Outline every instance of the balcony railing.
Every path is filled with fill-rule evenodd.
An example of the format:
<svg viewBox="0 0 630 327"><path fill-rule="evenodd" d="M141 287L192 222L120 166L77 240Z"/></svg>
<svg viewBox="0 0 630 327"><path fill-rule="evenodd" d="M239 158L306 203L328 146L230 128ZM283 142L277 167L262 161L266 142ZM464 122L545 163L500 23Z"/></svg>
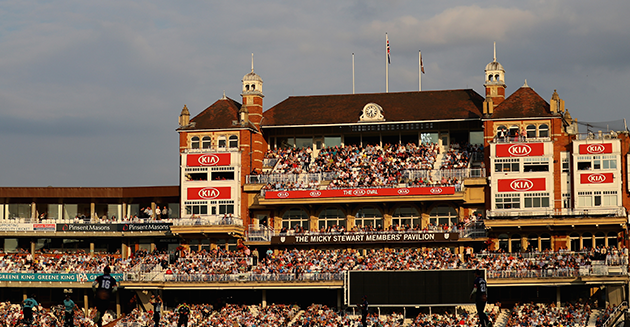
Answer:
<svg viewBox="0 0 630 327"><path fill-rule="evenodd" d="M294 273L262 274L258 274L250 272L245 273L227 274L171 274L161 273L150 279L154 281L183 282L197 283L210 282L285 282L316 281L339 281L343 280L343 273L322 273L318 272L312 273L302 273L298 274ZM131 273L127 273L123 276L125 281L133 281L137 282L146 281L144 274Z"/></svg>
<svg viewBox="0 0 630 327"><path fill-rule="evenodd" d="M494 210L490 210L486 212L488 218L516 218L523 217L536 218L571 217L590 217L594 216L617 217L626 217L626 210L623 206L618 208L600 208L578 209L561 209L539 208Z"/></svg>
<svg viewBox="0 0 630 327"><path fill-rule="evenodd" d="M270 242L271 238L274 234L273 229L263 225L249 225L246 235L247 241L252 242Z"/></svg>
<svg viewBox="0 0 630 327"><path fill-rule="evenodd" d="M516 136L507 136L502 138L498 136L495 136L491 142L492 143L530 143L549 142L551 141L551 137L538 137Z"/></svg>
<svg viewBox="0 0 630 327"><path fill-rule="evenodd" d="M461 181L467 178L486 178L486 170L483 168L467 168L465 169L455 169L415 170L406 170L402 172L402 179L412 179L410 180L429 178L437 182L444 178L456 178ZM247 175L246 182L248 184L287 183L295 183L299 182L308 183L314 181L318 182L331 181L337 177L337 172L324 172L322 173L285 174L273 174Z"/></svg>

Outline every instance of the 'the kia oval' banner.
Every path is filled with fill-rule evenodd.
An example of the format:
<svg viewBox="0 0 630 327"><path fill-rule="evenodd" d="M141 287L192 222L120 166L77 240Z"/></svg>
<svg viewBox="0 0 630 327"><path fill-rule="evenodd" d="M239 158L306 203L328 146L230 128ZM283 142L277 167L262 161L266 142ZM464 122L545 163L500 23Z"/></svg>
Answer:
<svg viewBox="0 0 630 327"><path fill-rule="evenodd" d="M540 156L544 155L544 143L517 143L515 144L500 144L496 145L496 157L517 157Z"/></svg>
<svg viewBox="0 0 630 327"><path fill-rule="evenodd" d="M187 166L229 166L231 163L231 153L216 153L214 154L189 154L187 157Z"/></svg>
<svg viewBox="0 0 630 327"><path fill-rule="evenodd" d="M455 188L451 186L449 187L422 187L400 188L394 188L346 189L324 190L307 190L285 191L267 191L265 194L265 199L287 199L310 198L352 197L377 196L399 196L422 195L451 195L455 194Z"/></svg>
<svg viewBox="0 0 630 327"><path fill-rule="evenodd" d="M587 174L581 174L580 177L580 183L583 184L596 184L609 183L613 183L613 173L589 173Z"/></svg>
<svg viewBox="0 0 630 327"><path fill-rule="evenodd" d="M187 188L187 200L200 200L223 199L231 199L231 187L206 187L202 188Z"/></svg>
<svg viewBox="0 0 630 327"><path fill-rule="evenodd" d="M603 154L612 153L612 143L601 143L599 144L583 144L579 145L579 154Z"/></svg>
<svg viewBox="0 0 630 327"><path fill-rule="evenodd" d="M546 191L546 182L545 178L520 178L518 179L502 179L498 180L498 192L519 192L542 191Z"/></svg>

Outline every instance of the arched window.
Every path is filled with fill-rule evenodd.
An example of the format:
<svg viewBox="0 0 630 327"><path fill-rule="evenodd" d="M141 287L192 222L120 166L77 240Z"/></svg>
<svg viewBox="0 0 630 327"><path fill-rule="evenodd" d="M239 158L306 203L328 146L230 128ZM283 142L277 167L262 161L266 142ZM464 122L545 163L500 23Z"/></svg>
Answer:
<svg viewBox="0 0 630 327"><path fill-rule="evenodd" d="M526 128L527 138L536 138L536 126L534 125L528 125Z"/></svg>
<svg viewBox="0 0 630 327"><path fill-rule="evenodd" d="M191 148L194 149L199 149L200 146L199 137L195 136L191 138Z"/></svg>
<svg viewBox="0 0 630 327"><path fill-rule="evenodd" d="M508 247L509 242L508 235L506 234L500 234L498 238L499 242L499 249L500 249L504 252L509 252Z"/></svg>
<svg viewBox="0 0 630 327"><path fill-rule="evenodd" d="M607 235L608 242L608 246L611 247L617 247L618 245L618 236L616 232L609 232Z"/></svg>
<svg viewBox="0 0 630 327"><path fill-rule="evenodd" d="M249 90L249 85L245 85L245 88L248 92Z"/></svg>
<svg viewBox="0 0 630 327"><path fill-rule="evenodd" d="M583 248L593 249L593 243L592 234L589 232L584 232L586 233L582 234L582 238Z"/></svg>
<svg viewBox="0 0 630 327"><path fill-rule="evenodd" d="M421 227L421 222L420 215L417 209L411 206L399 206L394 212L392 216L392 226L400 226L404 228L408 225L411 228L417 227Z"/></svg>
<svg viewBox="0 0 630 327"><path fill-rule="evenodd" d="M319 224L319 229L326 229L333 226L342 227L346 227L346 217L344 213L339 209L335 207L328 207L321 211L318 217Z"/></svg>
<svg viewBox="0 0 630 327"><path fill-rule="evenodd" d="M447 205L438 205L432 209L430 213L429 222L432 226L445 225L450 226L457 223L458 219L456 210L452 207Z"/></svg>
<svg viewBox="0 0 630 327"><path fill-rule="evenodd" d="M282 217L282 228L293 229L298 225L306 230L310 230L309 225L309 216L305 211L300 208L291 208L284 213Z"/></svg>
<svg viewBox="0 0 630 327"><path fill-rule="evenodd" d="M221 149L225 149L226 147L226 137L224 136L219 136L218 141L218 148Z"/></svg>
<svg viewBox="0 0 630 327"><path fill-rule="evenodd" d="M595 235L595 246L597 247L601 247L605 246L605 234L602 232L597 232Z"/></svg>
<svg viewBox="0 0 630 327"><path fill-rule="evenodd" d="M207 149L209 149L211 146L211 138L208 136L204 136L202 139L202 148Z"/></svg>
<svg viewBox="0 0 630 327"><path fill-rule="evenodd" d="M229 148L238 148L238 136L234 135L230 135L232 136L229 136Z"/></svg>
<svg viewBox="0 0 630 327"><path fill-rule="evenodd" d="M519 132L519 126L515 125L511 125L509 129L509 136L513 137L517 135Z"/></svg>
<svg viewBox="0 0 630 327"><path fill-rule="evenodd" d="M528 250L539 250L538 243L538 236L535 234L530 234L528 237Z"/></svg>
<svg viewBox="0 0 630 327"><path fill-rule="evenodd" d="M489 74L491 75L488 75L488 81L493 81L493 75Z"/></svg>
<svg viewBox="0 0 630 327"><path fill-rule="evenodd" d="M578 251L581 249L580 242L580 238L579 234L574 232L575 233L570 234L570 251Z"/></svg>
<svg viewBox="0 0 630 327"><path fill-rule="evenodd" d="M371 206L360 208L355 215L355 226L365 226L382 227L382 215L380 211L376 208Z"/></svg>
<svg viewBox="0 0 630 327"><path fill-rule="evenodd" d="M511 248L510 252L516 253L522 251L521 241L521 237L519 234L515 234L510 237Z"/></svg>
<svg viewBox="0 0 630 327"><path fill-rule="evenodd" d="M500 135L500 132L503 131L506 133L508 132L506 127L505 125L501 125L497 127L496 134L497 136Z"/></svg>
<svg viewBox="0 0 630 327"><path fill-rule="evenodd" d="M549 128L547 124L542 124L538 126L539 137L549 137Z"/></svg>
<svg viewBox="0 0 630 327"><path fill-rule="evenodd" d="M542 251L547 250L551 250L551 235L546 233L542 234L540 239L541 241L541 249Z"/></svg>
<svg viewBox="0 0 630 327"><path fill-rule="evenodd" d="M252 91L255 90L255 84L253 84L252 83L251 88Z"/></svg>
<svg viewBox="0 0 630 327"><path fill-rule="evenodd" d="M495 80L496 82L500 82L500 75L498 74L496 75L495 76Z"/></svg>

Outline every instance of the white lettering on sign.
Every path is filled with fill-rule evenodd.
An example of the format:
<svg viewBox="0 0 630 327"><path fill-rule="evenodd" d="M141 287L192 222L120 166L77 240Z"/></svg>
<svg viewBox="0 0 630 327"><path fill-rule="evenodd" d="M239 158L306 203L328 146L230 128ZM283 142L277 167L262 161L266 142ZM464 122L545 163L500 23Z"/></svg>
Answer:
<svg viewBox="0 0 630 327"><path fill-rule="evenodd" d="M603 153L605 150L605 146L602 144L592 144L587 147L587 152L590 153L594 154Z"/></svg>
<svg viewBox="0 0 630 327"><path fill-rule="evenodd" d="M429 191L433 194L441 194L442 192L442 188L433 188Z"/></svg>
<svg viewBox="0 0 630 327"><path fill-rule="evenodd" d="M527 179L519 179L512 181L510 184L510 188L516 191L527 191L531 189L534 186L532 181Z"/></svg>
<svg viewBox="0 0 630 327"><path fill-rule="evenodd" d="M321 196L321 192L319 191L313 191L308 194L312 197L317 197Z"/></svg>
<svg viewBox="0 0 630 327"><path fill-rule="evenodd" d="M280 198L285 198L289 197L290 193L289 195L289 192L285 192L287 191L283 192L280 192L276 195Z"/></svg>
<svg viewBox="0 0 630 327"><path fill-rule="evenodd" d="M601 183L606 181L606 176L602 174L592 174L588 176L588 181L591 183Z"/></svg>
<svg viewBox="0 0 630 327"><path fill-rule="evenodd" d="M532 150L530 146L525 144L517 144L513 145L508 148L508 152L513 156L527 156L530 154Z"/></svg>
<svg viewBox="0 0 630 327"><path fill-rule="evenodd" d="M207 199L212 199L216 198L220 195L220 191L218 189L214 188L204 188L198 191L198 195L200 198Z"/></svg>
<svg viewBox="0 0 630 327"><path fill-rule="evenodd" d="M403 195L409 194L410 192L410 190L406 188L402 188L404 189L400 189L396 192L398 192L398 194Z"/></svg>
<svg viewBox="0 0 630 327"><path fill-rule="evenodd" d="M218 164L220 160L220 159L217 155L211 154L205 154L198 157L198 162L200 165L207 166L213 166Z"/></svg>

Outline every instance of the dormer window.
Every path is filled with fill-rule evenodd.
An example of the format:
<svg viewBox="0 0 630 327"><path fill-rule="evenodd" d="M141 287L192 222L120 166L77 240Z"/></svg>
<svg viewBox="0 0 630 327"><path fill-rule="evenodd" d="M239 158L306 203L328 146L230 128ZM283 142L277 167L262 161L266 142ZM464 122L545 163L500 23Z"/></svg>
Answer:
<svg viewBox="0 0 630 327"><path fill-rule="evenodd" d="M539 137L549 137L549 128L547 124L541 124L538 129L539 131Z"/></svg>
<svg viewBox="0 0 630 327"><path fill-rule="evenodd" d="M226 147L226 137L224 136L220 136L218 139L218 145L219 149L225 149Z"/></svg>
<svg viewBox="0 0 630 327"><path fill-rule="evenodd" d="M208 136L204 136L202 139L202 148L207 149L209 149L211 146L211 138Z"/></svg>
<svg viewBox="0 0 630 327"><path fill-rule="evenodd" d="M191 140L191 148L194 149L199 149L200 145L200 141L198 136L193 136Z"/></svg>
<svg viewBox="0 0 630 327"><path fill-rule="evenodd" d="M231 135L229 138L229 147L232 148L238 148L238 137L235 135Z"/></svg>

